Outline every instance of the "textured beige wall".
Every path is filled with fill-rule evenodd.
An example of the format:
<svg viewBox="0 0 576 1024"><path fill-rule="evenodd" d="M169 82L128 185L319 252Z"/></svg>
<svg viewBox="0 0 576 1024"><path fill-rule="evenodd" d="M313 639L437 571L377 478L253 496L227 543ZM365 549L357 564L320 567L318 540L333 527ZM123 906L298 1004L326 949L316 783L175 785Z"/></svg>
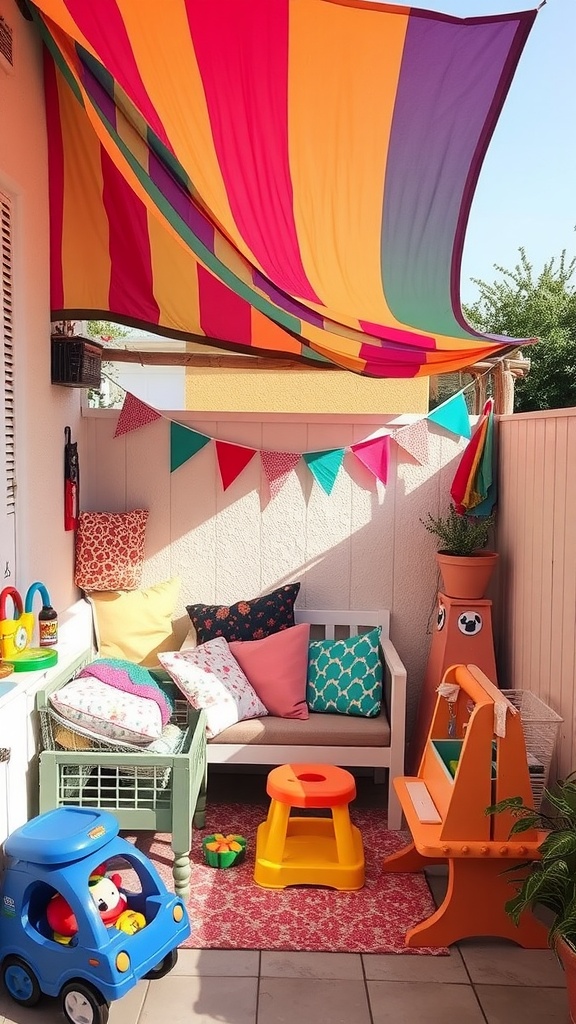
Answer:
<svg viewBox="0 0 576 1024"><path fill-rule="evenodd" d="M186 408L197 411L253 412L302 413L310 412L374 414L426 413L428 409L428 378L401 380L377 380L342 371L284 370L246 370L197 368L186 370Z"/></svg>
<svg viewBox="0 0 576 1024"><path fill-rule="evenodd" d="M91 410L87 413L88 445L83 454L83 509L119 511L137 507L149 507L144 587L178 574L183 582L178 610L183 634L186 630L186 603L229 603L259 595L289 581L301 580L300 607L368 609L386 607L392 610L391 633L409 672L409 722L413 717L430 643L430 621L435 605L437 578L433 540L418 521L429 511L446 510L451 479L463 443L430 423L430 462L422 467L392 442L389 484L381 487L352 454L347 453L330 497L323 492L301 460L276 499L270 501L259 458L255 457L227 491L222 490L212 443L170 475L169 462L169 420L166 416L146 427L113 439L118 413ZM385 425L386 417L364 417L220 415L173 413L174 418L213 437L262 449L304 451L346 446L367 437Z"/></svg>
<svg viewBox="0 0 576 1024"><path fill-rule="evenodd" d="M63 450L65 425L70 425L75 440L81 427L79 390L50 385L50 347L48 173L41 48L37 33L11 0L0 0L0 12L14 31L14 72L8 75L0 69L0 187L13 204L13 266L15 398L16 504L16 574L3 579L6 585L16 585L23 595L32 581L39 579L47 585L53 605L61 611L75 601L79 595L73 583L74 535L63 530ZM4 574L5 560L0 549L0 566Z"/></svg>

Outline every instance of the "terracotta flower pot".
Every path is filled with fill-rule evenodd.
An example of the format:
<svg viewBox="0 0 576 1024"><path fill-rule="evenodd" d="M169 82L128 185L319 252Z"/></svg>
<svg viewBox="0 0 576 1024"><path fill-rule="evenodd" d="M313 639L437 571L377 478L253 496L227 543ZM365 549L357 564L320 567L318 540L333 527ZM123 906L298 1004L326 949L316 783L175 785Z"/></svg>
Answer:
<svg viewBox="0 0 576 1024"><path fill-rule="evenodd" d="M447 554L443 552L437 552L436 556L443 580L443 592L449 597L473 600L483 598L491 578L496 563L499 556L496 552L483 552L471 556L459 556Z"/></svg>
<svg viewBox="0 0 576 1024"><path fill-rule="evenodd" d="M560 938L556 944L556 950L561 961L565 973L571 1024L576 1024L576 952L563 940Z"/></svg>

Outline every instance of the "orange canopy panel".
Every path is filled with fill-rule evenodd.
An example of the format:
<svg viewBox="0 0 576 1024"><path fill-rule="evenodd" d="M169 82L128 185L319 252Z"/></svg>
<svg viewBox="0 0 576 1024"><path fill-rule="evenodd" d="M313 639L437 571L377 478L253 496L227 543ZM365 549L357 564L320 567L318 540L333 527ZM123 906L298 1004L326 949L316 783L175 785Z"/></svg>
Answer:
<svg viewBox="0 0 576 1024"><path fill-rule="evenodd" d="M466 323L460 306L459 281L465 228L481 165L536 11L463 19L413 8L351 0L38 0L33 11L46 45L45 73L50 169L52 318L106 318L229 349L329 363L372 377L410 377L451 371L495 354L522 340L480 334Z"/></svg>

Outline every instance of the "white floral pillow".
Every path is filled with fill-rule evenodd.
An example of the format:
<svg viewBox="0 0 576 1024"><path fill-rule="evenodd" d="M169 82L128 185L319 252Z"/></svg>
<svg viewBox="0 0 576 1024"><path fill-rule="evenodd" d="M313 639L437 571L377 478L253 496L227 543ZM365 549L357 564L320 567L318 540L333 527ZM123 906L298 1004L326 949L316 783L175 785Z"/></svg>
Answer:
<svg viewBox="0 0 576 1024"><path fill-rule="evenodd" d="M162 720L159 706L154 700L121 690L91 676L81 676L50 694L49 699L56 712L65 720L104 738L141 745L148 744L162 736Z"/></svg>
<svg viewBox="0 0 576 1024"><path fill-rule="evenodd" d="M227 641L221 637L217 637L193 649L158 654L159 660L194 709L205 709L207 724L206 732L209 740L230 726L242 720L266 716L268 712L230 651Z"/></svg>

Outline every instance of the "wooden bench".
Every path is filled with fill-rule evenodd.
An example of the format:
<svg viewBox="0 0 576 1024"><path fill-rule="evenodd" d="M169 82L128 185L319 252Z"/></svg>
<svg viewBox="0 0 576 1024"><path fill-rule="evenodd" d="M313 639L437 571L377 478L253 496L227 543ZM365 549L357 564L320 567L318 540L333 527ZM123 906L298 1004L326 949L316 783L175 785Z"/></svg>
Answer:
<svg viewBox="0 0 576 1024"><path fill-rule="evenodd" d="M321 763L341 766L374 769L375 781L383 782L384 771L388 771L388 828L395 830L401 829L402 812L392 779L404 775L406 699L406 670L389 636L390 614L388 610L370 611L335 611L295 609L296 623L311 623L311 639L339 639L360 634L381 625L381 647L384 669L384 697L381 714L373 719L339 714L311 713L307 720L281 718L270 716L240 722L222 732L207 743L207 764L274 766L291 762Z"/></svg>

